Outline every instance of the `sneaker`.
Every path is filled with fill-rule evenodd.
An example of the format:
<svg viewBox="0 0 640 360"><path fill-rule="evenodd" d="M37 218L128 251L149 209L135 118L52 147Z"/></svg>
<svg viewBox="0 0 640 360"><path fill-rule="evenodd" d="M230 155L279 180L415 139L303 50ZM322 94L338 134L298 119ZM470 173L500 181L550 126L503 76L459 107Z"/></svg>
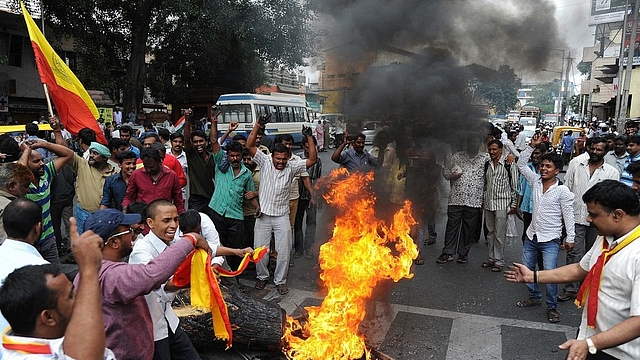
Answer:
<svg viewBox="0 0 640 360"><path fill-rule="evenodd" d="M440 255L436 260L437 263L442 264L448 262L455 260L454 259L453 255L445 254L444 253Z"/></svg>
<svg viewBox="0 0 640 360"><path fill-rule="evenodd" d="M576 299L576 293L570 292L566 292L562 294L558 296L557 295L557 300L561 302L563 302L572 300Z"/></svg>
<svg viewBox="0 0 640 360"><path fill-rule="evenodd" d="M464 256L459 255L456 261L456 262L460 264L464 264L468 262L468 255L464 255Z"/></svg>

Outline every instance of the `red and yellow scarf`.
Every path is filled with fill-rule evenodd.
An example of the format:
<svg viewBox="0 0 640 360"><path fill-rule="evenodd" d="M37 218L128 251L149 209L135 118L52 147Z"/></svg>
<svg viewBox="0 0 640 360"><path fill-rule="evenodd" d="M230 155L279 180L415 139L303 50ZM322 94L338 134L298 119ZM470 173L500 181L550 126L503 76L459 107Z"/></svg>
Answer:
<svg viewBox="0 0 640 360"><path fill-rule="evenodd" d="M218 286L218 282L211 266L211 256L205 251L201 249L197 249L192 252L178 268L174 274L173 283L179 287L184 287L190 284L191 306L196 309L211 311L215 337L220 340L226 340L228 348L232 346L232 329L226 304ZM268 252L268 249L262 247L254 250L253 255L245 254L238 269L234 271L228 271L216 265L216 270L223 276L231 277L236 276L242 273L250 262L256 263L260 261L264 255Z"/></svg>
<svg viewBox="0 0 640 360"><path fill-rule="evenodd" d="M16 351L23 354L31 354L48 355L53 353L50 346L48 343L44 342L32 341L27 342L18 340L8 336L7 334L10 329L8 326L2 335L2 347L8 350Z"/></svg>
<svg viewBox="0 0 640 360"><path fill-rule="evenodd" d="M606 238L603 239L602 246L602 251L593 267L589 271L582 284L576 298L575 303L579 308L583 307L587 302L587 326L591 328L596 328L596 318L598 307L598 293L602 276L603 268L612 256L640 237L640 226L638 226L622 241L610 249Z"/></svg>

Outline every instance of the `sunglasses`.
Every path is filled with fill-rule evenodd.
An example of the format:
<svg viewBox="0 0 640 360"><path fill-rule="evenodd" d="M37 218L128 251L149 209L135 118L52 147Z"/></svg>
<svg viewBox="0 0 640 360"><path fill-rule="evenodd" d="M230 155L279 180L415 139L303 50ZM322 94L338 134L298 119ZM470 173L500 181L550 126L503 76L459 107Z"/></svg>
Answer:
<svg viewBox="0 0 640 360"><path fill-rule="evenodd" d="M109 237L107 240L109 240L109 239L121 236L131 233L135 235L142 233L143 229L141 228L132 229L130 226L128 230L117 233L110 236Z"/></svg>

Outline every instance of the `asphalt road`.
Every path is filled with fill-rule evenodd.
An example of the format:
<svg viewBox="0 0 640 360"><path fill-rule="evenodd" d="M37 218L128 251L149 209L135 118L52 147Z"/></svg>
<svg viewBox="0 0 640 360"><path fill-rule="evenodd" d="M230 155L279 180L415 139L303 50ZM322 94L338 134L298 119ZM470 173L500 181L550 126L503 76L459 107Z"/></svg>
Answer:
<svg viewBox="0 0 640 360"><path fill-rule="evenodd" d="M537 359L560 360L566 358L566 352L559 350L558 345L575 336L580 320L580 312L572 302L559 303L561 323L551 324L546 321L546 306L523 309L516 306L517 301L526 299L528 295L525 285L507 283L502 275L481 267L481 263L487 258L487 248L483 239L472 247L467 264L448 263L439 265L435 261L442 249L446 219L446 192L448 184L442 179L441 187L441 205L437 220L438 239L436 244L428 246L424 254L426 264L413 267L414 278L392 283L383 283L375 297L376 301L370 308L371 315L362 327L366 331L368 343L395 359L430 359L447 360L470 359L520 360ZM247 286L247 294L279 303L289 314L299 311L301 307L319 304L322 300L317 259L297 258L288 275L289 294L279 297L272 283L261 292ZM283 359L282 354L247 351L237 346L229 350L202 352L203 359ZM318 215L318 227L315 248L330 238L333 222L324 208ZM518 242L505 248L507 264L521 259L522 244ZM325 174L335 167L330 158L330 152L321 153ZM242 274L243 283L253 284L255 273ZM564 251L560 250L559 265L564 264ZM518 229L522 232L522 223L518 221Z"/></svg>

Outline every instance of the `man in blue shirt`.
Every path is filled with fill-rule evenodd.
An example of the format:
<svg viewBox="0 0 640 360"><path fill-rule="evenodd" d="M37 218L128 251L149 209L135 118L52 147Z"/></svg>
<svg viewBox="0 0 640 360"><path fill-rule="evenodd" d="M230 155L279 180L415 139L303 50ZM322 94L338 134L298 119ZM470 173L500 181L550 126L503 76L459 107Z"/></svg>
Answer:
<svg viewBox="0 0 640 360"><path fill-rule="evenodd" d="M136 162L137 158L135 153L131 151L123 151L117 155L117 159L121 171L106 178L103 188L103 196L100 203L100 209L114 208L122 212L123 208L122 205L126 192L128 180L131 175L136 168Z"/></svg>
<svg viewBox="0 0 640 360"><path fill-rule="evenodd" d="M573 132L572 130L569 130L563 138L561 142L560 146L562 150L562 156L564 164L568 164L571 158L571 155L573 147L573 143L576 139L572 136Z"/></svg>
<svg viewBox="0 0 640 360"><path fill-rule="evenodd" d="M631 173L627 169L630 164L637 161L640 161L640 135L633 135L628 137L626 141L626 146L628 155L625 161L624 168L623 172L621 174L620 181L626 185L632 188L633 182L633 177Z"/></svg>
<svg viewBox="0 0 640 360"><path fill-rule="evenodd" d="M360 169L369 170L365 167L377 167L377 159L367 152L364 151L365 141L365 135L360 133L356 135L355 139L351 141L351 149L343 151L345 147L349 142L350 136L344 136L344 140L335 150L331 157L332 161L339 164L344 167L350 172L352 172Z"/></svg>

